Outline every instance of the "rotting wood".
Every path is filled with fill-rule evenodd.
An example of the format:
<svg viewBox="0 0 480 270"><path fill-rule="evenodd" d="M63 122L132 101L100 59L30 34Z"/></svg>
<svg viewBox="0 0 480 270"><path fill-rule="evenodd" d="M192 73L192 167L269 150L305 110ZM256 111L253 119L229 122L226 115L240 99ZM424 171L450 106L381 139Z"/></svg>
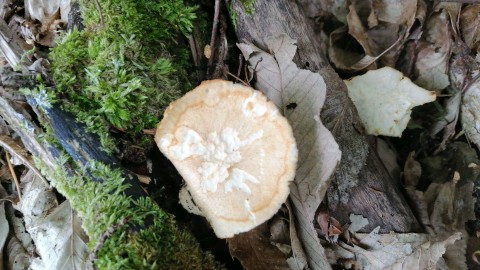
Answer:
<svg viewBox="0 0 480 270"><path fill-rule="evenodd" d="M83 166L87 166L92 161L98 161L110 166L113 169L117 168L122 170L124 178L124 183L129 185L124 194L137 198L146 196L144 189L140 186L140 182L135 174L128 171L122 168L118 159L108 154L102 150L98 136L94 134L85 131L87 126L76 121L73 115L60 109L57 105L53 105L49 108L38 104L33 97L28 97L27 100L32 107L40 107L43 112L43 116L53 130L55 137L60 143L65 151L70 155L74 161ZM91 175L95 181L103 181L103 179L99 179Z"/></svg>
<svg viewBox="0 0 480 270"><path fill-rule="evenodd" d="M101 146L96 135L86 132L83 124L77 122L74 116L64 111L55 105L49 108L38 104L35 98L30 96L26 100L40 118L41 117L50 124L56 137L66 152L77 162L82 166L86 166L88 162L94 160L102 162L115 168L121 168L120 163L117 159L101 150ZM42 133L38 127L31 121L25 118L25 116L15 111L9 101L0 97L0 114L20 136L27 150L45 162L51 168L55 168L55 157L59 157L60 151L46 142L42 143L38 142L38 135ZM0 49L5 56L9 55L11 59L8 60L10 65L17 65L24 75L24 79L18 76L19 73L7 67L2 67L2 82L5 77L14 77L18 81L16 87L20 88L31 85L31 81L28 75L28 69L25 65L32 64L28 59L23 63L20 62L22 51L13 38L6 43L5 37L13 35L3 20L0 20ZM125 191L126 194L138 198L146 195L145 191L141 187L137 176L134 174L122 169L125 179L125 183L129 184L129 188ZM102 181L102 179L94 179L98 181Z"/></svg>
<svg viewBox="0 0 480 270"><path fill-rule="evenodd" d="M333 133L342 151L342 161L333 179L328 195L331 215L344 224L349 222L349 213L360 214L369 219L369 225L363 229L367 231L381 225L381 232L412 232L420 230L420 226L413 213L395 183L385 169L378 157L374 152L373 146L367 142L367 137L359 133L362 129L358 121L358 115L347 95L345 84L329 65L321 43L313 29L314 21L306 17L303 13L297 2L284 0L274 1L260 1L256 0L254 6L255 13L251 14L246 14L240 1L232 1L232 10L236 16L236 34L240 41L247 40L265 50L265 38L286 34L297 40L298 51L294 61L300 66L321 74L327 85L327 100L321 115L322 121ZM357 182L352 188L344 189L340 188L349 185L349 181ZM371 150L363 152L362 147ZM351 167L357 167L354 172Z"/></svg>
<svg viewBox="0 0 480 270"><path fill-rule="evenodd" d="M18 37L11 31L7 24L4 20L0 18L0 50L4 55L11 67L24 71L28 70L27 66L21 65L23 51L17 42Z"/></svg>

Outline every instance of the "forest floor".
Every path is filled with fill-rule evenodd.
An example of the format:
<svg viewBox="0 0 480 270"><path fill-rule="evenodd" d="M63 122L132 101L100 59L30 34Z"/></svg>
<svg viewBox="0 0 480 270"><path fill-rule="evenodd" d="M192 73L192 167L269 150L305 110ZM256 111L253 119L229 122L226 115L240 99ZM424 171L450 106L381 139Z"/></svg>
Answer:
<svg viewBox="0 0 480 270"><path fill-rule="evenodd" d="M98 130L108 132L96 144L109 149L125 169L134 173L141 182L142 190L164 210L174 216L178 226L192 232L202 249L210 252L228 269L316 269L327 264L336 269L480 269L480 200L480 139L480 3L413 1L286 1L300 10L319 45L323 58L332 68L352 102L353 119L344 121L361 141L360 145L348 145L326 119L330 87L335 79L320 76L312 63L297 60L313 51L286 34L267 38L265 44L243 39L247 19L256 20L269 4L257 1L200 1L195 11L200 22L191 29L177 29L182 36L174 41L180 49L167 56L152 69L144 68L154 62L134 54L134 37L119 45L126 58L135 58L130 67L125 64L126 75L110 74L115 80L128 77L131 70L138 68L134 76L160 81L166 84L161 109L141 111L152 104L145 102L152 87L147 83L139 99L126 101L141 109L123 118L123 110L132 111L130 107L115 107L112 118L108 107L89 107L98 117L81 115L75 118L87 122L101 118ZM226 240L217 238L205 218L188 213L178 202L178 193L184 182L172 163L157 148L153 140L154 128L168 102L176 99L200 82L207 79L225 79L250 86L261 91L280 108L292 125L299 152L298 170L289 199L271 219L252 230ZM34 153L17 130L30 128L28 123L41 124L42 114L26 100L27 89L20 92L11 77L3 76L0 94L0 212L0 266L11 269L41 268L51 258L41 257L56 250L53 242L72 243L78 238L84 247L77 247L84 253L66 256L72 261L86 261L89 254L86 248L88 240L79 220L65 198L49 186L34 160ZM8 67L34 75L37 83L35 95L55 96L73 104L73 98L66 92L45 93L37 84L50 83L54 69L69 67L67 61L61 65L48 63L50 49L57 47L75 20L81 17L69 1L24 1L8 1L0 10L0 42L2 71ZM404 210L389 212L383 201L363 202L382 218L369 217L352 203L357 184L343 185L338 175L347 167L365 166L371 153L381 161L371 179L381 178L379 171L385 171L388 177L368 185L364 191L376 198L391 197L393 207L408 209L408 215L393 217ZM59 233L43 236L26 229L36 223L51 231L51 224L64 218L69 229L59 229L64 239L54 240ZM178 73L179 81L170 77L152 78L160 71L169 74L179 69L175 62L186 60L193 64ZM356 172L353 182L368 182L367 175ZM408 230L394 224L397 219L409 224ZM48 214L48 218L36 220L35 211ZM89 74L89 81L101 81L104 77ZM358 159L349 159L349 150L359 152ZM135 87L134 80L126 79L122 86ZM54 53L55 60L71 52L66 51ZM109 227L114 229L128 221L123 219ZM303 90L313 79L312 93ZM167 54L159 48L157 56L162 59ZM313 106L311 118L303 108ZM303 131L311 129L318 133L311 135ZM189 76L196 77L188 81L180 81ZM82 102L87 103L91 96L84 97ZM53 134L44 132L45 140Z"/></svg>

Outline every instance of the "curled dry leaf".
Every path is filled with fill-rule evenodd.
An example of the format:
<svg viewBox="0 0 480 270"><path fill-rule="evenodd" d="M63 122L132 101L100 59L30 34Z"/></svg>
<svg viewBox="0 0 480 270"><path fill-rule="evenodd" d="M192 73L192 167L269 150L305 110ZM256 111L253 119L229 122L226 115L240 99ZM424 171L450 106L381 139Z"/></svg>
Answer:
<svg viewBox="0 0 480 270"><path fill-rule="evenodd" d="M391 66L395 64L397 58L400 53L401 46L407 38L406 34L411 28L416 17L417 4L417 0L410 0L406 1L360 1L354 1L348 7L348 14L346 18L347 26L338 28L330 34L329 45L329 58L338 69L348 72L352 72L362 70L367 68L372 69L376 69L378 63ZM354 46L344 47L348 44L356 44L360 46ZM357 47L362 47L359 51Z"/></svg>
<svg viewBox="0 0 480 270"><path fill-rule="evenodd" d="M433 136L437 134L443 130L442 141L439 146L440 151L444 149L448 141L455 135L457 123L459 118L460 111L462 98L462 91L457 91L450 97L445 101L445 112L436 120L432 126L430 133Z"/></svg>
<svg viewBox="0 0 480 270"><path fill-rule="evenodd" d="M320 227L321 233L326 240L331 243L336 243L338 240L339 235L342 233L342 227L339 221L337 220L333 217L331 217L326 208L327 207L320 207L320 209L316 218L317 223Z"/></svg>
<svg viewBox="0 0 480 270"><path fill-rule="evenodd" d="M289 226L288 220L285 217L275 216L269 223L270 237L269 239L271 244L276 246L281 252L287 255L290 255L292 250L291 245Z"/></svg>
<svg viewBox="0 0 480 270"><path fill-rule="evenodd" d="M417 0L398 1L394 0L372 0L372 7L373 13L379 21L388 22L394 24L401 25L405 24L409 27L413 22L417 8Z"/></svg>
<svg viewBox="0 0 480 270"><path fill-rule="evenodd" d="M30 264L30 257L26 250L23 247L19 240L14 236L12 237L11 237L9 241L6 249L6 253L8 257L8 265L9 269L14 270L19 270L28 269Z"/></svg>
<svg viewBox="0 0 480 270"><path fill-rule="evenodd" d="M309 266L313 269L326 269L330 268L323 253L323 249L313 226L315 213L329 185L329 180L340 159L341 153L331 133L324 126L320 120L320 112L324 103L326 94L326 86L324 80L319 74L298 68L292 60L296 53L295 41L284 34L277 37L270 37L265 40L271 54L249 43L237 44L247 60L251 68L256 67L255 72L257 80L256 87L261 90L282 110L292 126L294 135L296 139L299 152L298 166L294 183L291 187L291 197L293 204L293 210L296 218L297 232L306 252ZM301 252L292 245L294 254Z"/></svg>
<svg viewBox="0 0 480 270"><path fill-rule="evenodd" d="M433 238L425 234L407 233L409 234L378 234L379 227L369 234L356 234L355 237L357 244L347 244L342 242L332 248L337 260L341 265L343 261L355 260L357 265L364 269L378 270L383 269L408 270L413 269L434 269L437 262L442 259L447 247L461 238L461 233L455 233L446 237Z"/></svg>
<svg viewBox="0 0 480 270"><path fill-rule="evenodd" d="M453 44L451 37L450 22L447 11L443 9L439 12L432 15L427 22L425 32L417 47L417 54L414 71L416 77L415 82L418 85L429 90L442 90L450 84L447 71L449 61L451 53L451 44Z"/></svg>
<svg viewBox="0 0 480 270"><path fill-rule="evenodd" d="M480 16L477 15L480 13L480 4L473 4L469 5L462 9L460 19L460 31L462 35L463 40L472 51L478 51L478 47L480 44Z"/></svg>
<svg viewBox="0 0 480 270"><path fill-rule="evenodd" d="M370 71L363 75L354 77L352 79L345 81L348 88L349 95L356 107L368 134L400 137L409 122L412 108L435 100L436 96L434 92L430 92L414 84L400 72L390 67L385 67L378 70Z"/></svg>
<svg viewBox="0 0 480 270"><path fill-rule="evenodd" d="M465 254L466 246L469 236L465 229L466 222L475 218L474 210L473 183L467 179L475 175L475 166L466 166L472 162L478 162L478 158L476 152L467 143L455 142L448 146L448 148L437 156L429 157L421 161L425 175L423 178L429 177L439 181L445 181L436 175L445 175L446 167L452 172L445 183L437 182L432 183L428 186L427 190L423 192L416 189L412 186L407 186L407 192L424 226L431 236L439 238L459 233L463 238L457 241L452 245L448 247L443 257L442 265L447 266L442 269L466 269L466 256Z"/></svg>
<svg viewBox="0 0 480 270"><path fill-rule="evenodd" d="M416 187L418 183L421 176L422 172L421 164L417 161L414 158L415 154L414 150L413 152L410 152L405 163L403 174L404 176L404 182L405 186L410 187Z"/></svg>
<svg viewBox="0 0 480 270"><path fill-rule="evenodd" d="M480 148L480 87L480 83L477 81L470 86L467 90L463 97L461 105L461 119L462 125L468 139Z"/></svg>
<svg viewBox="0 0 480 270"><path fill-rule="evenodd" d="M268 236L269 234L269 227L267 223L263 223L247 233L238 234L234 237L227 240L229 247L230 254L240 260L240 261L245 269L266 270L275 269L282 270L282 269L286 270L290 269L286 261L288 256L275 247L273 249Z"/></svg>

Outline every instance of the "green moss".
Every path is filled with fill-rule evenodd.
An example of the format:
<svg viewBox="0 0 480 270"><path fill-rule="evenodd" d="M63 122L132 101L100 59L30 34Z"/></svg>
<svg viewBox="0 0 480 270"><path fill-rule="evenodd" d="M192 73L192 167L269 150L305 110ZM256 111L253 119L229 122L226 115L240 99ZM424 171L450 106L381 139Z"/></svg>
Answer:
<svg viewBox="0 0 480 270"><path fill-rule="evenodd" d="M245 11L245 14L250 15L251 15L255 12L255 8L254 7L255 0L240 0L240 2L243 6ZM237 15L232 9L231 6L234 3L232 2L229 7L229 12L232 23L236 29Z"/></svg>
<svg viewBox="0 0 480 270"><path fill-rule="evenodd" d="M128 222L117 230L106 240L98 254L98 259L94 262L98 269L222 269L220 265L215 262L212 255L202 252L192 235L177 228L172 217L161 209L149 198L143 198L135 200L122 194L126 187L122 184L123 180L120 171L114 170L100 163L90 163L87 168L78 169L77 171L90 171L94 177L103 178L104 182L95 182L82 174L68 175L63 168L68 159L61 156L57 169L51 170L40 164L43 173L50 179L53 186L69 200L71 204L83 221L82 225L90 240L88 244L89 248L95 247L102 234L123 219L128 218ZM145 226L144 221L148 218L153 221L151 225ZM133 232L132 228L145 228ZM37 164L42 163L37 160Z"/></svg>
<svg viewBox="0 0 480 270"><path fill-rule="evenodd" d="M185 90L191 88L187 73L190 66L188 46L178 46L179 38L190 31L195 17L195 8L186 6L181 0L166 1L98 0L100 8L95 5L95 1L81 1L86 30L82 31L74 31L64 36L50 54L53 77L56 86L55 93L61 100L65 109L74 113L80 121L86 123L88 130L99 135L104 148L111 151L114 147L114 143L107 133L111 126L133 133L141 131L142 129L155 127L165 107L180 96Z"/></svg>
<svg viewBox="0 0 480 270"><path fill-rule="evenodd" d="M241 0L241 2L243 5L245 9L246 14L251 15L255 12L255 10L254 6L255 0Z"/></svg>

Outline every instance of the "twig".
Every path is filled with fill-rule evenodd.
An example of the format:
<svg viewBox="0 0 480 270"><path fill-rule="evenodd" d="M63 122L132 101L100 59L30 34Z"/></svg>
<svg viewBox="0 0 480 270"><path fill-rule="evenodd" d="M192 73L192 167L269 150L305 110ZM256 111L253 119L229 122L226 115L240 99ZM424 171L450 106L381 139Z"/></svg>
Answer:
<svg viewBox="0 0 480 270"><path fill-rule="evenodd" d="M156 133L156 129L144 129L143 132L143 134L150 135L155 135Z"/></svg>
<svg viewBox="0 0 480 270"><path fill-rule="evenodd" d="M237 73L237 77L240 78L242 68L243 64L243 55L241 54L239 54L239 64Z"/></svg>
<svg viewBox="0 0 480 270"><path fill-rule="evenodd" d="M246 86L251 87L251 85L247 82L243 80L231 73L227 71L227 74L231 76L237 80L238 81L239 81Z"/></svg>
<svg viewBox="0 0 480 270"><path fill-rule="evenodd" d="M0 199L0 203L2 203L6 201L11 203L14 204L16 203L12 200L5 198L2 199Z"/></svg>
<svg viewBox="0 0 480 270"><path fill-rule="evenodd" d="M103 28L105 26L102 12L101 6L98 0L94 0L94 2L99 14L100 22Z"/></svg>
<svg viewBox="0 0 480 270"><path fill-rule="evenodd" d="M255 65L251 73L251 77L249 78L247 71L249 71L247 66L245 66L245 70L246 76L245 76L247 80L248 84L250 84L250 83L253 79L255 75L256 70L259 63L263 61L263 57L260 57L260 58Z"/></svg>
<svg viewBox="0 0 480 270"><path fill-rule="evenodd" d="M42 175L38 170L30 161L30 160L17 150L18 146L15 141L9 137L5 135L0 135L0 146L4 148L7 152L9 152L14 155L21 160L23 164L35 173L44 183L50 190L51 188L48 182Z"/></svg>
<svg viewBox="0 0 480 270"><path fill-rule="evenodd" d="M94 264L98 257L98 254L100 250L103 246L108 238L112 236L118 229L127 223L130 219L130 217L124 217L117 223L110 226L100 237L95 247L91 253L90 254L88 260L86 264L86 269L92 270L96 269Z"/></svg>
<svg viewBox="0 0 480 270"><path fill-rule="evenodd" d="M216 36L218 31L218 27L220 11L220 0L215 0L215 4L214 15L212 30L211 37L210 45L211 51L211 55L209 59L208 65L209 69L212 65L213 67L213 63L215 56L215 44Z"/></svg>
<svg viewBox="0 0 480 270"><path fill-rule="evenodd" d="M7 163L11 173L18 192L20 201L22 201L21 191L20 186L20 184L16 175L13 167L10 161L10 155L8 151L6 151L6 161Z"/></svg>

